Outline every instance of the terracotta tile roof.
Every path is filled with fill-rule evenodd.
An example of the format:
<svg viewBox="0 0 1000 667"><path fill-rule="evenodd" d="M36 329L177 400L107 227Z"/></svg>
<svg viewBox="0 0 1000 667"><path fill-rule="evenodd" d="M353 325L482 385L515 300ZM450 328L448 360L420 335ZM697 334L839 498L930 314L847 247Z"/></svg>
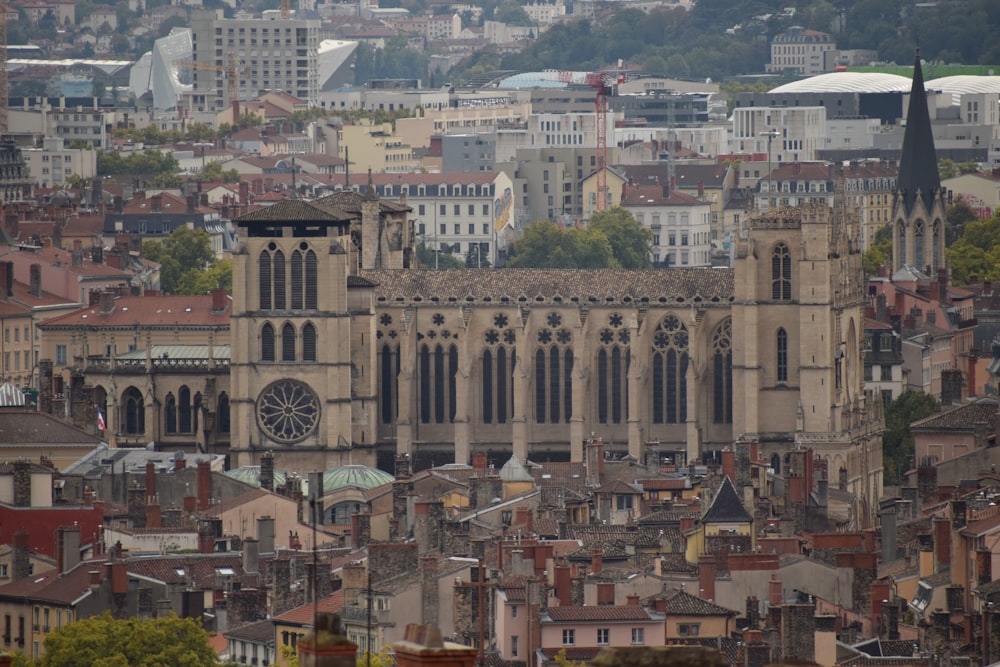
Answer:
<svg viewBox="0 0 1000 667"><path fill-rule="evenodd" d="M276 204L256 210L234 219L234 223L241 224L256 222L292 222L296 221L319 222L347 222L351 219L349 214L343 211L336 211L328 207L319 207L313 202L308 202L298 199L286 199ZM263 198L258 196L258 200Z"/></svg>
<svg viewBox="0 0 1000 667"><path fill-rule="evenodd" d="M101 439L45 413L30 411L26 412L18 409L0 411L0 441L9 444L43 444L47 445L78 444L97 446L101 443Z"/></svg>
<svg viewBox="0 0 1000 667"><path fill-rule="evenodd" d="M124 204L122 214L129 215L142 215L169 214L176 215L189 213L187 200L167 192L163 192L152 196L135 197ZM213 209L196 206L194 214L202 215L214 213ZM157 211L153 210L154 198L158 198L161 203L161 208Z"/></svg>
<svg viewBox="0 0 1000 667"><path fill-rule="evenodd" d="M308 626L313 625L315 611L330 613L340 613L344 606L344 590L340 589L319 601L318 606L310 603L290 610L274 618L273 621L278 623Z"/></svg>
<svg viewBox="0 0 1000 667"><path fill-rule="evenodd" d="M243 625L225 632L224 637L229 638L238 639L261 643L273 642L275 638L274 623L270 620L264 620Z"/></svg>
<svg viewBox="0 0 1000 667"><path fill-rule="evenodd" d="M581 541L586 548L598 547L602 544L619 542L624 545L645 547L658 546L660 529L656 527L644 527L601 524L597 525L575 526L569 527L569 533L573 538Z"/></svg>
<svg viewBox="0 0 1000 667"><path fill-rule="evenodd" d="M245 588L256 587L259 583L260 575L249 575L244 573L241 554L219 553L218 554L186 554L146 558L142 557L131 558L126 561L129 574L143 577L168 584L186 584L190 578L195 589L215 589L219 575L226 576L218 570L233 571L232 575Z"/></svg>
<svg viewBox="0 0 1000 667"><path fill-rule="evenodd" d="M115 299L113 310L109 313L101 313L99 305L88 306L39 324L43 331L47 329L74 328L85 326L93 328L102 327L133 327L138 325L144 328L167 326L175 327L229 329L231 308L220 311L212 311L212 295L181 295L177 296L124 296Z"/></svg>
<svg viewBox="0 0 1000 667"><path fill-rule="evenodd" d="M534 520L534 529L536 534L543 537L555 537L559 535L559 522L552 518L538 518Z"/></svg>
<svg viewBox="0 0 1000 667"><path fill-rule="evenodd" d="M520 575L516 575L505 578L501 581L499 586L506 594L508 601L526 601L526 597L527 577Z"/></svg>
<svg viewBox="0 0 1000 667"><path fill-rule="evenodd" d="M667 639L665 645L672 646L699 646L720 651L726 658L726 664L731 665L741 664L742 660L740 646L740 642L729 637L698 637L696 638L672 639Z"/></svg>
<svg viewBox="0 0 1000 667"><path fill-rule="evenodd" d="M548 608L548 615L552 622L581 622L604 621L647 621L652 619L644 607L636 605L595 605L593 606L557 606Z"/></svg>
<svg viewBox="0 0 1000 667"><path fill-rule="evenodd" d="M33 250L22 250L23 253L32 255L32 261L41 264L47 264L64 268L68 272L81 277L103 279L119 279L123 284L131 278L130 272L120 270L105 264L96 264L86 257L80 266L73 266L73 257L71 252L49 246Z"/></svg>
<svg viewBox="0 0 1000 667"><path fill-rule="evenodd" d="M650 304L729 303L733 296L733 269L672 268L652 270L579 269L571 270L547 269L458 269L434 271L414 270L385 270L363 271L363 275L378 284L375 297L380 304L402 305L422 301L462 304L471 303L501 305L578 302L606 305L638 302Z"/></svg>
<svg viewBox="0 0 1000 667"><path fill-rule="evenodd" d="M575 661L582 661L588 663L595 659L602 649L601 647L567 647L563 648L545 648L539 649L547 661L553 661L560 652L565 649L565 656L568 660Z"/></svg>
<svg viewBox="0 0 1000 667"><path fill-rule="evenodd" d="M619 479L613 479L597 488L594 492L605 494L617 494L640 495L643 493L643 487L625 482Z"/></svg>
<svg viewBox="0 0 1000 667"><path fill-rule="evenodd" d="M991 433L994 428L994 422L998 414L998 403L992 399L982 399L972 403L966 404L923 419L911 425L911 431L939 431L943 430L958 431L972 431L977 423L984 423L988 425L988 429Z"/></svg>
<svg viewBox="0 0 1000 667"><path fill-rule="evenodd" d="M670 189L660 185L629 185L623 186L622 205L626 207L653 206L687 206L700 205L709 206L708 202L701 201L691 195L674 188Z"/></svg>
<svg viewBox="0 0 1000 667"><path fill-rule="evenodd" d="M664 594L663 598L666 602L666 615L715 616L736 616L737 612L690 594L680 589L674 589Z"/></svg>
<svg viewBox="0 0 1000 667"><path fill-rule="evenodd" d="M697 566L687 562L686 558L684 553L664 553L659 555L661 559L661 571L672 573L694 573L698 571Z"/></svg>
<svg viewBox="0 0 1000 667"><path fill-rule="evenodd" d="M90 570L95 569L103 571L106 561L84 561L68 572L61 575L54 569L38 575L33 575L0 588L0 600L9 599L40 601L68 605L85 596L90 594Z"/></svg>
<svg viewBox="0 0 1000 667"><path fill-rule="evenodd" d="M671 490L681 490L690 488L690 478L686 477L679 477L668 479L642 479L636 480L636 484L640 486L646 491Z"/></svg>
<svg viewBox="0 0 1000 667"><path fill-rule="evenodd" d="M363 204L366 199L364 194L353 191L341 191L313 201L314 204L320 207L338 211L345 211L357 215L361 214ZM386 199L379 199L380 213L412 211L412 208L397 201ZM327 181L334 182L340 177L345 177L343 174L339 175L335 174Z"/></svg>
<svg viewBox="0 0 1000 667"><path fill-rule="evenodd" d="M771 172L771 178L778 180L829 180L833 178L833 168L831 164L814 162L800 163L789 163L780 165Z"/></svg>

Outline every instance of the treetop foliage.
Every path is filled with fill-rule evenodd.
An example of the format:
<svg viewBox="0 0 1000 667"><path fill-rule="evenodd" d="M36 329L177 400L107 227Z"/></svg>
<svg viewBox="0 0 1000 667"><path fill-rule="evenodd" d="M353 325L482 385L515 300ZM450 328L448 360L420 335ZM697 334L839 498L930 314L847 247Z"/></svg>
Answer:
<svg viewBox="0 0 1000 667"><path fill-rule="evenodd" d="M204 294L217 287L225 287L230 291L232 286L232 264L230 259L218 261L212 249L209 233L202 229L193 229L185 225L177 228L169 236L162 240L148 240L143 243L142 253L144 257L160 264L160 285L162 292L170 294Z"/></svg>
<svg viewBox="0 0 1000 667"><path fill-rule="evenodd" d="M514 242L512 252L507 264L508 268L577 268L586 269L609 268L650 268L651 232L639 224L627 210L621 207L614 207L608 211L594 213L588 226L563 228L550 221L537 221L527 226L522 236Z"/></svg>

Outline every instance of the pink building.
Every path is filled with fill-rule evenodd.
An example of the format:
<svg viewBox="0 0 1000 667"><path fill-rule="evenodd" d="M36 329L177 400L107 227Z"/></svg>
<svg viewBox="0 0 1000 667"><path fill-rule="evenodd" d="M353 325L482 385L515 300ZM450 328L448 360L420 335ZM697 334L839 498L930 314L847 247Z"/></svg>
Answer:
<svg viewBox="0 0 1000 667"><path fill-rule="evenodd" d="M663 645L665 617L663 613L648 610L640 605L638 596L630 597L628 605L564 606L549 607L541 616L540 650L546 660L539 664L547 664L549 658L565 647L568 656L580 656L586 659L583 654L595 653L605 646L621 647Z"/></svg>

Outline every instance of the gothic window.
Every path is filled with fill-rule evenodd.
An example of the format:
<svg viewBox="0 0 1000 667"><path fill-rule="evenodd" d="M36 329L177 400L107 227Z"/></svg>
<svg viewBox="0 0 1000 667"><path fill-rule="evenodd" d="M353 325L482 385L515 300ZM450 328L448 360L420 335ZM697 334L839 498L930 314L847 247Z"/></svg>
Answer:
<svg viewBox="0 0 1000 667"><path fill-rule="evenodd" d="M418 356L418 364L420 400L420 416L422 423L448 423L454 421L456 405L456 375L458 368L458 356L457 347L453 345L446 348L439 344L432 348L425 344L421 346Z"/></svg>
<svg viewBox="0 0 1000 667"><path fill-rule="evenodd" d="M272 362L276 360L275 343L275 333L273 327L270 323L265 323L261 330L261 360L267 362Z"/></svg>
<svg viewBox="0 0 1000 667"><path fill-rule="evenodd" d="M391 424L395 422L398 411L397 402L397 396L398 386L397 381L399 370L399 345L392 347L385 343L380 350L380 385L379 390L381 423L386 424Z"/></svg>
<svg viewBox="0 0 1000 667"><path fill-rule="evenodd" d="M785 242L780 242L773 248L771 261L772 269L772 299L786 301L792 298L791 252Z"/></svg>
<svg viewBox="0 0 1000 667"><path fill-rule="evenodd" d="M781 473L781 458L777 453L773 453L770 459L770 466L776 475Z"/></svg>
<svg viewBox="0 0 1000 667"><path fill-rule="evenodd" d="M317 265L317 257L314 251L308 250L305 255L305 309L318 309L318 288Z"/></svg>
<svg viewBox="0 0 1000 667"><path fill-rule="evenodd" d="M731 319L727 319L719 325L713 333L712 342L713 377L713 411L712 418L714 424L731 424L733 420L733 399L732 360L732 324Z"/></svg>
<svg viewBox="0 0 1000 667"><path fill-rule="evenodd" d="M200 393L196 393L192 402L192 432L197 434L199 427L199 419L202 403L202 398Z"/></svg>
<svg viewBox="0 0 1000 667"><path fill-rule="evenodd" d="M167 434L173 434L177 432L177 411L176 400L172 393L169 393L166 398L165 419L165 429Z"/></svg>
<svg viewBox="0 0 1000 667"><path fill-rule="evenodd" d="M230 402L227 393L221 393L218 400L217 411L217 429L220 434L226 434L230 433Z"/></svg>
<svg viewBox="0 0 1000 667"><path fill-rule="evenodd" d="M925 268L924 256L924 224L922 221L918 221L915 226L914 235L914 265L917 269L922 270Z"/></svg>
<svg viewBox="0 0 1000 667"><path fill-rule="evenodd" d="M286 322L282 328L281 340L282 354L282 361L296 361L296 336L294 326L290 323Z"/></svg>
<svg viewBox="0 0 1000 667"><path fill-rule="evenodd" d="M502 332L495 329L488 329L483 336L486 347L483 354L481 379L482 419L484 424L506 424L513 416L513 371L515 356L513 345L516 339L512 330L508 329ZM502 313L494 317L493 324L500 329L505 329L508 325L508 317Z"/></svg>
<svg viewBox="0 0 1000 667"><path fill-rule="evenodd" d="M265 250L260 253L258 264L259 296L259 307L263 310L269 310L272 305L272 264L270 252Z"/></svg>
<svg viewBox="0 0 1000 667"><path fill-rule="evenodd" d="M535 356L535 418L537 423L554 423L569 422L572 416L572 371L573 367L572 334L569 329L561 328L563 320L559 313L550 313L546 319L546 324L551 328L542 328L537 335L538 346Z"/></svg>
<svg viewBox="0 0 1000 667"><path fill-rule="evenodd" d="M494 399L493 390L493 378L494 366L492 351L488 349L483 352L482 367L482 417L483 423L493 423L493 418Z"/></svg>
<svg viewBox="0 0 1000 667"><path fill-rule="evenodd" d="M675 315L668 315L658 324L653 337L652 359L653 363L653 423L662 424L680 424L687 421L687 394L686 373L689 360L688 355L688 333L685 327Z"/></svg>
<svg viewBox="0 0 1000 667"><path fill-rule="evenodd" d="M291 308L297 310L303 308L303 259L302 254L299 250L295 250L291 257L291 279L290 283L291 291Z"/></svg>
<svg viewBox="0 0 1000 667"><path fill-rule="evenodd" d="M189 387L183 386L178 390L178 432L183 433L189 433L193 432L191 395Z"/></svg>
<svg viewBox="0 0 1000 667"><path fill-rule="evenodd" d="M121 422L124 426L124 433L132 435L141 435L145 434L145 416L144 401L142 395L139 390L133 387L129 387L123 394L123 400L122 404L124 413Z"/></svg>
<svg viewBox="0 0 1000 667"><path fill-rule="evenodd" d="M778 382L788 382L788 337L787 333L783 328L779 328L776 339L776 374Z"/></svg>
<svg viewBox="0 0 1000 667"><path fill-rule="evenodd" d="M303 345L303 361L310 362L315 362L317 359L317 336L315 326L311 323L306 323L303 327L302 333Z"/></svg>
<svg viewBox="0 0 1000 667"><path fill-rule="evenodd" d="M902 267L907 264L906 247L906 232L904 223L900 221L897 228L897 242L894 249L898 252L898 266Z"/></svg>
<svg viewBox="0 0 1000 667"><path fill-rule="evenodd" d="M597 363L597 403L598 423L605 424L611 423L620 424L627 418L628 390L627 375L630 362L629 331L623 328L624 318L619 314L614 314L609 317L609 327L600 331L598 339L602 347L598 352Z"/></svg>
<svg viewBox="0 0 1000 667"><path fill-rule="evenodd" d="M941 220L936 220L933 225L932 244L932 263L933 261L932 271L936 272L938 268L942 267L941 257L940 253L941 247Z"/></svg>
<svg viewBox="0 0 1000 667"><path fill-rule="evenodd" d="M282 251L278 250L273 254L273 307L277 310L282 310L286 309L286 283L285 258Z"/></svg>

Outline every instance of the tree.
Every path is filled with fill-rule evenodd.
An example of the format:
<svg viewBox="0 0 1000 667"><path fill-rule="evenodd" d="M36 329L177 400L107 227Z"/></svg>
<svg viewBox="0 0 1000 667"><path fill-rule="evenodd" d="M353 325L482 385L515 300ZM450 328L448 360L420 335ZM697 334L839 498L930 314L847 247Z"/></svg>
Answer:
<svg viewBox="0 0 1000 667"><path fill-rule="evenodd" d="M885 430L883 434L883 457L886 484L897 484L901 482L902 473L913 464L914 450L914 439L909 426L914 422L929 416L938 408L937 402L932 395L907 389L888 405L885 412Z"/></svg>
<svg viewBox="0 0 1000 667"><path fill-rule="evenodd" d="M596 212L591 217L589 228L602 234L609 240L615 259L621 269L643 269L651 267L650 255L651 251L652 231L640 224L628 210L620 206L615 206L608 210Z"/></svg>
<svg viewBox="0 0 1000 667"><path fill-rule="evenodd" d="M177 228L166 238L161 241L153 240L144 242L142 250L144 257L160 264L160 286L163 293L203 293L208 290L202 288L206 284L199 275L188 276L187 273L204 274L216 265L216 259L208 233L202 229L192 229L185 225ZM183 287L187 289L197 289L197 292L179 291ZM214 277L221 280L224 274L218 274ZM231 267L229 281L231 286ZM217 285L212 284L208 289Z"/></svg>
<svg viewBox="0 0 1000 667"><path fill-rule="evenodd" d="M237 183L241 181L241 175L236 169L224 170L219 162L210 162L206 164L205 168L202 172L202 179L210 182L220 181L226 183Z"/></svg>
<svg viewBox="0 0 1000 667"><path fill-rule="evenodd" d="M960 195L954 199L953 205L948 206L946 213L947 224L946 233L946 245L950 247L955 241L963 235L965 224L980 219L977 213L968 202Z"/></svg>
<svg viewBox="0 0 1000 667"><path fill-rule="evenodd" d="M464 263L453 255L439 248L435 249L428 247L425 243L419 242L416 249L418 264L418 268L427 269L451 269L464 268Z"/></svg>
<svg viewBox="0 0 1000 667"><path fill-rule="evenodd" d="M876 275L880 267L892 265L892 225L886 224L877 231L873 242L863 254L863 264L866 275L871 276Z"/></svg>
<svg viewBox="0 0 1000 667"><path fill-rule="evenodd" d="M183 273L178 280L175 293L197 295L206 294L219 287L223 287L231 293L232 287L232 260L227 258L218 261L210 268L204 271L194 270L189 270Z"/></svg>
<svg viewBox="0 0 1000 667"><path fill-rule="evenodd" d="M969 282L973 275L983 279L995 280L1000 278L1000 214L987 219L964 222L962 236L953 243L947 252L952 268L952 278L957 285Z"/></svg>
<svg viewBox="0 0 1000 667"><path fill-rule="evenodd" d="M562 647L553 659L558 667L585 667L586 662L580 661L576 661L570 660L567 656L567 649Z"/></svg>
<svg viewBox="0 0 1000 667"><path fill-rule="evenodd" d="M506 266L510 268L619 268L610 243L603 232L589 227L584 229L573 228L565 229L550 221L537 221L527 226L522 236L514 242L511 254Z"/></svg>
<svg viewBox="0 0 1000 667"><path fill-rule="evenodd" d="M56 628L45 640L45 653L36 663L41 667L69 667L79 665L92 665L102 667L157 667L161 665L180 665L195 667L217 665L216 654L208 643L208 634L194 619L173 616L156 619L114 619L109 612Z"/></svg>

